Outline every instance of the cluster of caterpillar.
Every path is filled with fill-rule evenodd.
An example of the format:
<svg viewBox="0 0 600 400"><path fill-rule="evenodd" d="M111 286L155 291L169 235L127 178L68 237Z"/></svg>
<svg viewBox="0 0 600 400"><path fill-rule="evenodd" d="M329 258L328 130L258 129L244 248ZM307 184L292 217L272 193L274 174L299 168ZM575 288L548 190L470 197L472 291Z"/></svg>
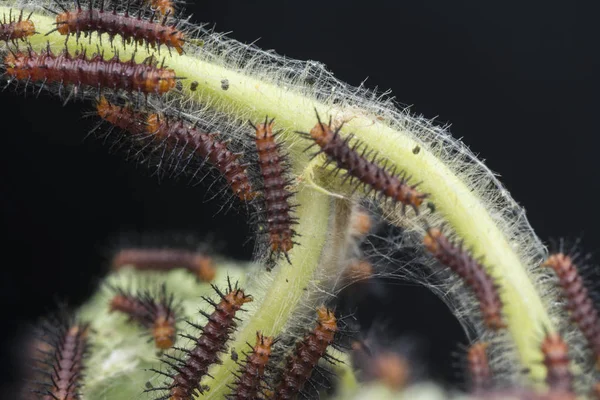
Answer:
<svg viewBox="0 0 600 400"><path fill-rule="evenodd" d="M211 285L219 298L219 303L203 296L204 301L215 310L211 313L199 311L206 319L206 323L202 325L187 321L189 325L202 333L198 336L183 333L179 336L189 339L194 345L190 348L176 348L182 355L165 354L162 361L169 370L151 369L156 373L167 378L163 386L146 388L145 392L162 392L154 400L187 400L208 390L210 386L202 383L202 379L208 375L209 367L220 361L229 340L237 325L237 313L242 310L243 305L254 299L228 280L228 287L226 293ZM317 326L296 343L295 349L288 357L276 380L268 381L266 374L271 357L272 347L277 340L260 332L256 332L256 342L249 353L243 353L246 357L243 362L238 362L240 369L235 373L236 379L229 387L231 391L226 397L229 399L246 400L261 398L292 399L299 395L321 358L333 360L325 354L328 346L332 345L338 328L337 320L332 310L322 306L317 309Z"/></svg>
<svg viewBox="0 0 600 400"><path fill-rule="evenodd" d="M302 136L314 140L307 150L316 145L321 148L313 157L321 153L326 155L325 167L330 163L336 163L335 173L340 170L346 170L345 179L356 180L359 185L370 187L367 192L376 191L378 196L402 203L403 209L408 205L418 213L420 205L427 194L418 193L415 185L410 186L402 174L398 177L374 156L370 157L369 147L353 139L352 135L342 138L341 131L343 124L336 128L332 126L331 119L328 124L323 123L317 113L318 124L308 133L299 132ZM487 330L492 334L505 330L506 324L502 315L503 304L500 296L501 286L489 273L480 260L476 259L470 250L464 248L462 241L454 242L443 233L443 227L433 228L427 226L423 238L424 247L439 263L460 277L473 293L479 305L482 319ZM563 254L553 254L542 265L554 269L566 298L566 308L588 342L597 363L600 358L600 326L598 314L572 260ZM574 386L570 372L568 352L565 344L557 333L550 333L545 337L540 346L544 357L544 363L548 371L547 380L549 391L545 396L568 399L575 398ZM488 393L492 385L491 371L487 360L486 351L488 344L477 343L471 348L468 357L472 391ZM362 273L368 262L354 262L352 269ZM529 393L528 389L516 389L517 392ZM366 275L372 274L370 268Z"/></svg>
<svg viewBox="0 0 600 400"><path fill-rule="evenodd" d="M42 90L47 83L88 87L117 92L163 95L176 87L175 71L156 64L151 58L138 65L135 61L121 62L118 57L106 61L101 53L88 58L85 53L70 55L66 50L56 55L49 48L42 52L11 50L4 60L8 79L41 82ZM243 201L253 200L259 194L252 187L239 155L227 149L227 143L216 140L214 135L202 132L183 121L112 104L102 97L98 104L98 115L114 125L133 134L155 138L166 146L189 149L188 157L207 159L225 176L234 194ZM334 127L331 122L324 124L317 114L318 124L303 136L311 138L330 163L336 163L335 173L345 169L347 179L386 199L401 203L403 214L409 206L417 215L427 194L418 191L418 184L409 184L410 179L369 152L368 147L351 136L341 137L342 126ZM64 12L57 14L56 30L65 37L106 33L112 41L119 34L125 42L144 43L150 48L165 46L182 55L185 37L167 18L175 11L168 1L150 0L150 6L165 17L130 16L129 7L120 13L115 5L112 12L105 12L103 2L98 9L91 3L86 11L78 2L75 10L68 10L58 3ZM211 364L217 362L235 325L235 313L250 299L241 289L230 288L226 295L216 290L221 299L219 304L206 300L216 308L214 313L205 315L208 321L200 338L191 338L197 345L175 364L165 360L175 371L166 375L172 380L164 387L151 389L168 391L165 399L185 399L206 389L199 383ZM294 194L287 189L291 182L272 130L273 121L265 120L264 124L254 125L262 182L262 196L271 252L284 255L288 261L294 238L292 206L288 201ZM424 238L425 247L439 262L461 277L472 290L477 298L485 326L493 332L505 328L498 284L471 252L447 238L440 228L428 228ZM297 343L295 351L289 358L272 395L278 398L290 398L299 394L319 360L323 357L337 330L337 322L331 311L323 307L318 310L318 326ZM567 298L568 310L599 358L600 331L597 315L573 264L567 257L553 256L544 263L556 271ZM541 345L548 374L549 394L563 393L567 399L574 391L569 366L568 349L559 335L550 332ZM253 398L261 388L259 377L268 362L272 340L261 335L246 361L248 371L240 372L234 398ZM72 348L77 336L87 336L87 329L69 327L64 344L55 348L67 349L64 358L68 371L53 371L51 388L45 394L56 398L76 397L66 383L77 379L73 373L83 358ZM0 40L9 41L23 40L36 33L33 24L21 14L17 20L10 19L2 25ZM125 311L144 325L150 312L141 308L162 308L156 302L149 307L124 294L114 302L114 309ZM481 347L474 347L469 359L474 382L481 382L490 375ZM159 316L161 331L155 338L160 348L172 346L173 332L168 312ZM161 268L166 264L146 260L132 263L142 269ZM373 275L366 262L358 262L355 269L366 277ZM180 255L184 268L196 271L188 255ZM484 391L488 383L473 385ZM358 233L369 229L357 228ZM154 253L150 258L161 258Z"/></svg>
<svg viewBox="0 0 600 400"><path fill-rule="evenodd" d="M100 93L105 90L115 93L154 95L160 96L176 88L178 80L184 78L175 76L174 71L164 65L164 59L160 64L152 55L141 62L135 62L135 52L130 61L121 61L117 52L108 60L100 50L88 58L85 50L70 53L66 46L62 51L56 53L51 50L49 42L46 50L35 52L30 45L24 50L17 46L16 40L25 41L36 33L34 24L28 17L24 19L22 10L17 20L13 19L11 13L0 26L0 40L14 43L14 48L9 47L4 59L5 76L9 83L13 81L39 84L41 92L45 87L56 91L52 83L58 84L58 94L61 95L64 85L74 88L72 94L78 95L80 87L95 89ZM111 44L116 35L122 37L124 45L132 41L137 45L144 44L150 49L165 46L170 50L174 48L178 54L184 53L185 33L178 30L168 17L174 11L173 4L168 1L153 0L151 7L157 10L147 17L140 6L137 16L130 15L131 2L127 2L127 8L120 13L116 2L112 11L105 10L104 1L100 0L98 7L93 0L89 4L89 8L84 9L78 0L74 10L67 10L59 0L54 0L62 12L46 9L50 12L56 14L56 28L45 35L55 31L66 36L75 35L78 40L81 35L108 34ZM166 15L160 16L164 10Z"/></svg>
<svg viewBox="0 0 600 400"><path fill-rule="evenodd" d="M163 362L173 369L170 373L154 369L153 371L168 378L165 386L146 389L146 392L160 391L167 393L157 398L157 400L189 400L195 393L202 394L206 388L201 385L200 381L208 372L208 368L215 363L219 362L220 355L225 349L230 337L236 326L236 313L241 310L243 305L254 300L236 285L232 287L231 283L228 279L228 289L225 294L215 286L211 285L220 299L219 304L208 298L203 299L215 309L212 315L200 310L200 313L207 319L207 323L203 326L189 322L188 323L203 333L198 337L185 334L180 335L193 341L194 347L190 349L182 349L183 356L178 358L167 354Z"/></svg>

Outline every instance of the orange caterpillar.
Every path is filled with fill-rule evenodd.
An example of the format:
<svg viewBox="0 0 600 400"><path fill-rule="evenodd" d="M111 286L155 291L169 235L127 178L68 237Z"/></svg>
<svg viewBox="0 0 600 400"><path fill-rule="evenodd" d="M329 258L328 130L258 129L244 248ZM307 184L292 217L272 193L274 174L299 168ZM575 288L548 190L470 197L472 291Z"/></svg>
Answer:
<svg viewBox="0 0 600 400"><path fill-rule="evenodd" d="M180 400L189 400L197 393L203 393L204 390L200 383L201 379L207 375L210 366L220 361L220 353L224 351L231 334L236 327L236 314L244 304L252 301L252 297L245 294L243 290L236 287L232 288L228 280L228 291L224 294L216 286L212 285L221 300L218 304L207 298L203 298L216 309L210 314L200 311L207 319L207 323L203 327L195 324L189 323L203 332L200 336L182 335L194 342L194 348L184 351L184 355L181 359L170 356L162 361L172 368L172 373L151 369L155 372L169 378L169 382L163 387L147 389L146 391L164 391L168 392L159 399Z"/></svg>
<svg viewBox="0 0 600 400"><path fill-rule="evenodd" d="M286 176L289 169L286 162L285 155L280 152L280 146L274 141L277 134L273 132L274 119L269 121L266 116L264 123L255 125L249 120L249 124L255 129L256 135L255 139L262 178L263 190L264 211L271 249L271 253L284 254L288 262L290 262L288 254L294 244L293 238L297 234L291 227L298 222L291 214L293 207L288 200L295 194L286 188L293 182Z"/></svg>
<svg viewBox="0 0 600 400"><path fill-rule="evenodd" d="M560 285L567 300L566 307L570 314L572 321L576 323L586 339L595 356L597 367L600 367L600 320L599 315L579 273L577 267L569 256L561 253L557 253L550 256L542 265L553 269L558 277Z"/></svg>
<svg viewBox="0 0 600 400"><path fill-rule="evenodd" d="M275 391L274 395L277 400L294 399L301 390L312 374L320 359L326 355L327 347L333 343L335 334L338 330L337 321L332 310L322 306L317 309L317 326L300 341L296 345L295 351L288 358L280 378L280 382Z"/></svg>
<svg viewBox="0 0 600 400"><path fill-rule="evenodd" d="M12 14L12 8L9 12L8 21L5 14L2 22L0 25L0 41L9 41L16 42L18 39L23 41L28 37L36 34L34 22L30 20L31 14L23 20L23 9L21 9L18 19L13 19Z"/></svg>
<svg viewBox="0 0 600 400"><path fill-rule="evenodd" d="M343 124L333 130L331 119L328 124L324 124L317 113L317 123L310 133L297 132L315 142L305 150L309 149L316 144L321 148L313 157L323 152L328 156L326 165L332 162L336 162L336 170L342 169L347 171L344 180L349 178L358 180L363 185L369 188L367 194L374 190L381 196L391 199L394 203L398 202L402 203L402 211L405 212L405 208L410 205L417 214L423 201L428 195L415 190L419 184L409 185L404 173L397 175L395 169L380 165L380 160L375 156L368 160L368 147L356 139L353 145L348 144L353 138L352 134L344 139L339 135Z"/></svg>
<svg viewBox="0 0 600 400"><path fill-rule="evenodd" d="M488 343L482 342L477 342L469 347L467 355L467 363L470 381L470 390L474 393L480 393L490 389L492 381L492 374L489 366L487 353Z"/></svg>
<svg viewBox="0 0 600 400"><path fill-rule="evenodd" d="M274 342L274 338L265 336L260 332L256 332L256 345L252 347L252 352L248 354L245 362L238 374L235 384L228 386L234 391L226 398L230 400L252 400L257 399L263 388L263 383L265 368L269 361L271 354L271 347Z"/></svg>
<svg viewBox="0 0 600 400"><path fill-rule="evenodd" d="M118 311L127 315L131 321L135 321L150 331L158 349L167 349L173 346L176 338L176 315L173 304L174 300L173 294L167 296L166 287L163 283L157 300L149 291L136 295L134 295L121 289L115 289L116 295L110 300L110 312Z"/></svg>
<svg viewBox="0 0 600 400"><path fill-rule="evenodd" d="M460 276L473 291L478 301L484 322L488 328L496 331L506 326L502 318L502 303L499 295L497 286L490 275L485 271L484 267L465 250L462 248L462 244L456 245L449 240L438 228L429 228L424 238L424 244L427 249L437 260Z"/></svg>
<svg viewBox="0 0 600 400"><path fill-rule="evenodd" d="M195 275L200 281L209 282L213 280L216 274L216 270L212 259L204 254L183 249L171 249L173 248L161 249L128 248L119 250L112 259L112 268L116 270L129 265L138 270L144 270L167 271L177 268L183 268Z"/></svg>

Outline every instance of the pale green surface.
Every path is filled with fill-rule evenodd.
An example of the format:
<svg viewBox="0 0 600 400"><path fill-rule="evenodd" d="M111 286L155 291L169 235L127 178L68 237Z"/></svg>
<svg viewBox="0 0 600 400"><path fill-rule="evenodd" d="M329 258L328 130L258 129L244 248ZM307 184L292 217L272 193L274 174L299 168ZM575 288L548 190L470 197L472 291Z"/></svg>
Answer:
<svg viewBox="0 0 600 400"><path fill-rule="evenodd" d="M91 321L93 333L90 338L92 348L91 355L86 361L87 371L84 387L84 399L97 400L129 400L141 397L147 381L151 381L154 386L161 386L165 378L147 369L152 368L166 370L159 362L160 354L147 331L134 323L128 322L126 317L119 313L109 313L108 304L113 293L104 286L96 294L79 312L79 318L83 321ZM129 268L109 275L106 282L116 287L128 288L134 291L141 289L156 289L163 281L170 292L175 293L183 311L177 317L196 323L205 324L205 318L198 313L200 309L211 312L207 305L199 296L206 296L218 300L214 291L208 283L198 282L193 275L184 270L175 270L169 273L145 272L141 273ZM247 265L237 265L230 262L224 262L217 265L217 275L213 283L224 290L227 284L227 275L233 284L237 281L241 287L245 286ZM177 325L178 331L196 335L199 333L182 320ZM178 338L176 346L186 347L187 339Z"/></svg>
<svg viewBox="0 0 600 400"><path fill-rule="evenodd" d="M530 368L532 377L538 379L544 377L544 367L538 362L541 358L536 339L543 330L542 326L552 329L546 310L517 255L474 193L435 156L423 148L417 156L411 153L416 144L405 132L396 131L368 116L357 114L346 126L361 140L368 143L371 148L413 177L414 181L423 181L422 190L429 193L438 211L465 241L466 245L474 248L476 256L484 256L493 276L501 279L503 288L501 292L508 324L525 367ZM189 56L171 58L165 53L168 66L175 69L178 76L185 76L184 91L199 100L210 97L213 107L245 117L263 118L265 114L277 118L278 127L290 132L294 130L307 130L315 124L314 107L323 115L327 115L332 109L284 88L278 87L218 66L199 61ZM282 265L275 270L277 276L257 317L242 332L234 347L239 350L243 342L254 335L256 328L275 333L280 330L302 293L303 282L307 281L316 263L325 232L312 223L309 231L315 230L314 235L303 238L302 254L295 249L292 253L294 268ZM304 205L298 212L317 222L328 214L327 199L315 193L302 190L298 196L298 202ZM54 34L49 36L37 35L32 41L34 48L38 48L48 40L62 44L64 37ZM50 18L34 14L33 19L39 32L46 32L52 27ZM290 149L296 172L307 158L299 154L300 145ZM215 372L219 380L229 374L227 365ZM200 86L195 93L189 92L187 84L197 80ZM231 87L226 91L221 89L221 79L228 79ZM91 49L95 49L97 40L93 35ZM127 59L127 51L120 50L123 59ZM302 223L307 224L301 217L301 225L298 230L303 233ZM209 392L210 398L221 391ZM88 40L81 40L81 44L88 46ZM0 14L8 9L0 6ZM108 41L104 40L104 47L108 47Z"/></svg>

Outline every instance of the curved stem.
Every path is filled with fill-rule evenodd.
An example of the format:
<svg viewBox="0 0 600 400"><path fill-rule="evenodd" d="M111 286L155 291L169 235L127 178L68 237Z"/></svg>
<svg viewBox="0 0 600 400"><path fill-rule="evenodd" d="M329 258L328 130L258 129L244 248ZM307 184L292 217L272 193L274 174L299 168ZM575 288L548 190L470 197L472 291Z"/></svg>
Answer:
<svg viewBox="0 0 600 400"><path fill-rule="evenodd" d="M238 332L229 346L239 354L248 350L247 343L253 343L257 331L262 331L265 335L274 336L281 334L306 294L305 290L314 278L324 247L328 243L329 217L335 210L329 198L306 187L297 192L296 201L303 206L297 207L298 224L296 228L299 244L290 251L291 266L284 259L269 273L262 268L251 277L247 292L255 296L255 301L249 304L248 318L245 318L246 323ZM210 399L221 399L229 390L226 385L232 383L235 378L232 374L238 367L230 358L226 358L222 365L216 365L208 372L215 378L206 380L212 389L203 396ZM261 287L267 290L260 294Z"/></svg>

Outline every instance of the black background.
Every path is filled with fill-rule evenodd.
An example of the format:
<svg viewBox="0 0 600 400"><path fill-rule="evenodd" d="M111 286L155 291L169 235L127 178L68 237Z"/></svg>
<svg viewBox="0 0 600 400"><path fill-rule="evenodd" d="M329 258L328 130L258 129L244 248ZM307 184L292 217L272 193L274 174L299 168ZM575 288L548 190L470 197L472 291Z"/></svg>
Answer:
<svg viewBox="0 0 600 400"><path fill-rule="evenodd" d="M599 34L592 2L540 1L519 2L370 0L366 2L314 0L296 1L203 0L186 7L196 21L215 22L217 30L245 43L259 39L257 45L292 58L320 60L341 79L355 86L368 77L367 88L390 89L398 101L441 124L452 123L451 131L484 159L526 211L530 221L542 239L583 237L583 249L593 252L597 241L599 170L597 159L598 131L595 118L598 108ZM77 304L91 294L106 268L106 257L112 239L120 232L195 232L200 236L210 233L222 252L238 258L250 258L252 245L242 245L249 236L242 211L217 214L218 202L205 202L205 187L170 181L159 182L146 168L126 162L121 154L111 154L101 141L83 138L96 121L81 116L90 106L72 103L64 107L55 99L42 94L39 99L27 98L10 88L0 94L2 125L0 137L0 207L2 215L3 252L0 291L3 314L1 369L7 382L15 378L9 359L17 352L15 338L31 320L51 308L55 297ZM383 300L369 307L393 320L393 329L419 337L431 346L422 350L423 364L435 374L451 380L450 360L462 333L438 299L418 288L394 285Z"/></svg>

